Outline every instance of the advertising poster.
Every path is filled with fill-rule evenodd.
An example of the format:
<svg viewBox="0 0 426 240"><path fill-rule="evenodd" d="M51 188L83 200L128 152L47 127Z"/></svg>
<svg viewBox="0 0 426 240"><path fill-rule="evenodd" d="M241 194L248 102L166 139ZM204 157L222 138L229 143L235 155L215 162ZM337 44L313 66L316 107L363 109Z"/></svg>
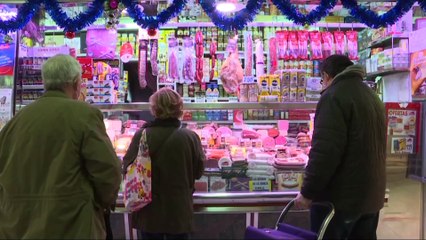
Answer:
<svg viewBox="0 0 426 240"><path fill-rule="evenodd" d="M6 37L4 34L0 34L0 76L14 76L14 70L15 48L15 42L16 34L10 34ZM16 14L16 9L7 7L6 5L0 5L0 20L4 21L13 18ZM7 41L4 40L7 39Z"/></svg>
<svg viewBox="0 0 426 240"><path fill-rule="evenodd" d="M412 154L417 152L420 145L420 121L421 123L420 114L420 103L386 103L387 123L387 135L390 153L393 154Z"/></svg>
<svg viewBox="0 0 426 240"><path fill-rule="evenodd" d="M13 93L12 89L0 89L0 130L4 127L7 122L12 118L12 99Z"/></svg>

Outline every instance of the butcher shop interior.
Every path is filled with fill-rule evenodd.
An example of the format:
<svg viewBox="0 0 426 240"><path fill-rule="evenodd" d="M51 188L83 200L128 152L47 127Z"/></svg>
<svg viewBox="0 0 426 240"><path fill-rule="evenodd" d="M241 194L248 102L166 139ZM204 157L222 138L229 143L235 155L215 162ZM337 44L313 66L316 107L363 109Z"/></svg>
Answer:
<svg viewBox="0 0 426 240"><path fill-rule="evenodd" d="M322 92L321 61L333 54L347 55L353 62L364 65L366 73L364 81L379 97L386 107L388 122L386 168L386 186L385 207L381 210L377 233L378 239L422 239L426 237L425 226L426 126L425 121L426 81L426 1L337 0L76 0L52 0L50 4L40 4L44 1L2 0L0 6L0 128L22 109L42 96L44 91L40 68L46 60L59 53L74 56L82 66L82 92L80 99L101 110L108 135L119 158L123 158L135 133L146 122L154 120L150 110L149 97L161 88L172 88L182 97L184 104L181 126L195 131L200 138L206 157L203 176L195 182L194 202L194 239L243 239L246 227L273 228L276 220L287 203L296 197L302 185L305 167L309 159L316 107ZM115 239L137 239L137 232L131 226L131 214L124 204L122 186L110 221ZM285 221L302 228L309 228L309 211L291 211Z"/></svg>

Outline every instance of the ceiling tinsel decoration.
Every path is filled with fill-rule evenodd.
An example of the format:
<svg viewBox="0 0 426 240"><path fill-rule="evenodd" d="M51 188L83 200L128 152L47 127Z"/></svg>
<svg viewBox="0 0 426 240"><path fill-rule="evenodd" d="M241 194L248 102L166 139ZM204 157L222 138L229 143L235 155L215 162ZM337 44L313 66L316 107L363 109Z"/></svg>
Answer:
<svg viewBox="0 0 426 240"><path fill-rule="evenodd" d="M147 29L158 29L160 26L165 24L173 18L177 16L184 8L188 0L173 0L173 3L167 8L161 12L156 16L146 16L141 10L140 5L136 2L132 0L121 0L121 1L127 9L129 16L141 27Z"/></svg>
<svg viewBox="0 0 426 240"><path fill-rule="evenodd" d="M379 15L373 11L370 10L363 6L359 5L356 0L340 0L345 8L349 9L351 15L369 27L374 28L386 27L387 26L392 25L398 21L403 15L409 11L416 1L417 0L398 0L396 4L392 9L385 13L381 15Z"/></svg>
<svg viewBox="0 0 426 240"><path fill-rule="evenodd" d="M283 15L287 16L289 20L290 20L297 24L303 25L307 24L310 25L314 24L322 19L323 17L328 16L329 12L336 6L337 0L321 0L320 4L313 10L309 14L305 15L299 12L299 11L295 5L291 4L290 0L272 0L273 4L277 6L277 8L281 11Z"/></svg>
<svg viewBox="0 0 426 240"><path fill-rule="evenodd" d="M84 12L73 18L69 18L67 14L62 9L59 4L57 0L44 0L45 8L46 10L58 26L68 32L76 32L81 30L95 22L97 18L101 17L103 12L105 0L94 0L90 5L89 3L88 9Z"/></svg>
<svg viewBox="0 0 426 240"><path fill-rule="evenodd" d="M247 26L248 23L254 20L255 17L258 13L263 4L263 0L248 0L245 8L237 12L234 16L230 17L220 12L216 9L216 2L213 0L201 0L200 3L204 11L210 18L215 25L219 28L223 30L240 30Z"/></svg>
<svg viewBox="0 0 426 240"><path fill-rule="evenodd" d="M119 18L121 17L121 13L122 9L120 7L119 0L108 0L105 4L105 9L104 13L106 21L105 25L107 29L116 29L116 28L119 23Z"/></svg>
<svg viewBox="0 0 426 240"><path fill-rule="evenodd" d="M12 32L23 29L27 23L31 20L34 14L38 11L43 0L32 0L30 1L25 3L21 6L19 7L18 11L17 16L12 18L12 19L4 21L0 19L0 33L6 34L10 32Z"/></svg>
<svg viewBox="0 0 426 240"><path fill-rule="evenodd" d="M130 17L142 28L151 29L158 29L161 25L165 24L182 11L188 0L174 0L171 5L156 16L146 16L141 9L136 0L94 0L89 5L86 11L73 18L69 18L60 6L58 0L28 0L18 8L17 16L12 19L5 21L0 19L0 33L4 33L13 32L22 29L39 9L43 3L46 10L59 27L64 29L65 32L75 33L89 26L95 22L97 18L101 17L104 9L104 3L108 3L108 10L118 11L120 2L124 4ZM416 0L397 0L395 6L385 14L379 15L363 6L359 5L356 0L341 0L344 8L348 9L351 15L362 23L372 28L377 28L395 24L414 4ZM244 28L249 22L253 21L256 15L262 6L263 0L248 0L246 7L231 16L224 15L216 10L216 2L213 0L200 0L201 6L215 25L224 30L239 30ZM292 21L297 24L304 25L306 24L311 25L319 21L331 11L335 5L337 0L321 0L320 4L312 11L308 15L301 14L295 6L291 4L291 0L272 0L279 10ZM426 0L417 0L423 11L426 11ZM110 19L117 19L115 15Z"/></svg>

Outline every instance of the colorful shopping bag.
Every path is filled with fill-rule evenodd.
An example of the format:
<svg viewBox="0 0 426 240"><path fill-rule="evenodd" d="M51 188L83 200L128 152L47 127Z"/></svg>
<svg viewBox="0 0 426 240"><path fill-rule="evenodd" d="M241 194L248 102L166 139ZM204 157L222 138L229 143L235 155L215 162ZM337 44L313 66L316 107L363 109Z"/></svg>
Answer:
<svg viewBox="0 0 426 240"><path fill-rule="evenodd" d="M138 154L136 158L131 165L127 168L127 173L124 180L124 202L126 209L132 212L137 211L149 204L152 200L151 165L151 159L149 153L149 148L147 142L146 134L146 130L143 130L141 139L140 141Z"/></svg>

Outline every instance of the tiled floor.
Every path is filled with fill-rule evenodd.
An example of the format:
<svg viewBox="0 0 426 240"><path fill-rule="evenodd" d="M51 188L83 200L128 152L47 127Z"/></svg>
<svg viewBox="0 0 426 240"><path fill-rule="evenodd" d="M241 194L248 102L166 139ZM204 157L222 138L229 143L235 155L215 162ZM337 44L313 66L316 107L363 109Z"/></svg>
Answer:
<svg viewBox="0 0 426 240"><path fill-rule="evenodd" d="M392 173L388 173L387 180L388 178L389 200L387 205L381 212L380 220L377 233L379 239L420 239L420 234L421 202L421 185L419 182L405 178L405 170Z"/></svg>

